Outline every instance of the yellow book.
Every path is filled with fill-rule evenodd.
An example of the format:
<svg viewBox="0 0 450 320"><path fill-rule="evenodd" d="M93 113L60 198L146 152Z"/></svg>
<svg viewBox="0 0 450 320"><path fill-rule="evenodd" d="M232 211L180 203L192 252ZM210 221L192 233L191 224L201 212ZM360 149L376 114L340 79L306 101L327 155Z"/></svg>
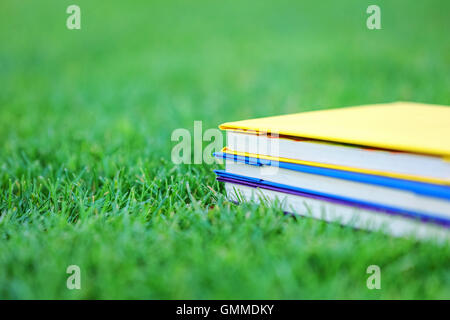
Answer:
<svg viewBox="0 0 450 320"><path fill-rule="evenodd" d="M450 108L446 106L430 105L407 102L392 103L316 111L223 123L219 128L227 130L249 130L267 133L275 132L281 135L322 140L335 142L402 151L450 157Z"/></svg>
<svg viewBox="0 0 450 320"><path fill-rule="evenodd" d="M224 123L219 127L227 131L228 153L243 154L253 156L277 158L289 162L302 162L306 164L351 171L355 171L434 183L450 184L450 107L407 102L398 102L394 103L381 104L301 113ZM255 151L255 146L268 136L264 134L279 136L279 153Z"/></svg>

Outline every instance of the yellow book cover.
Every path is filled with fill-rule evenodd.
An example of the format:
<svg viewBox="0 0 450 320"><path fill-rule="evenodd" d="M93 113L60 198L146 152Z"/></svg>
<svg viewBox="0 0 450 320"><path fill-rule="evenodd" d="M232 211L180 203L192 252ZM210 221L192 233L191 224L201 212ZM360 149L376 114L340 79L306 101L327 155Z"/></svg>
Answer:
<svg viewBox="0 0 450 320"><path fill-rule="evenodd" d="M432 155L446 158L450 158L450 107L407 102L397 102L385 104L379 104L309 112L224 123L218 127L225 130L242 131L253 131L259 133L275 133L281 136L286 136L313 139L324 141L407 152Z"/></svg>

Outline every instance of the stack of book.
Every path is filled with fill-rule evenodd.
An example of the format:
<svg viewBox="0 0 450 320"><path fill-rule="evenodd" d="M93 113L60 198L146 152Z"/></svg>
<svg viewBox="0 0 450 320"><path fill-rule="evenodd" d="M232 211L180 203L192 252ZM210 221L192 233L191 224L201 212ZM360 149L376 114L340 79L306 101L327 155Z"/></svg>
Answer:
<svg viewBox="0 0 450 320"><path fill-rule="evenodd" d="M371 230L384 230L396 236L411 235L418 237L450 237L450 107L414 103L398 102L387 104L362 106L309 112L225 123L219 127L227 132L227 146L214 156L225 160L225 170L216 170L217 180L224 182L227 195L233 202L252 201L277 202L285 212L296 214Z"/></svg>

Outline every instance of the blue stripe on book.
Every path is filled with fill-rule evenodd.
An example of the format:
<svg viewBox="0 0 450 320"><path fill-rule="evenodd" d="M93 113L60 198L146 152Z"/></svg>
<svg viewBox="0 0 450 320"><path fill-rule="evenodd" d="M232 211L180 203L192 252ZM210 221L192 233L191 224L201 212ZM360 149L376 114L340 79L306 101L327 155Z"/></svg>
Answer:
<svg viewBox="0 0 450 320"><path fill-rule="evenodd" d="M233 160L237 162L250 163L262 166L264 165L275 166L285 169L331 177L341 179L359 182L391 188L406 190L422 195L450 200L450 186L438 185L428 183L374 175L347 171L334 169L311 166L263 159L225 153L219 152L221 153L214 153L215 157Z"/></svg>

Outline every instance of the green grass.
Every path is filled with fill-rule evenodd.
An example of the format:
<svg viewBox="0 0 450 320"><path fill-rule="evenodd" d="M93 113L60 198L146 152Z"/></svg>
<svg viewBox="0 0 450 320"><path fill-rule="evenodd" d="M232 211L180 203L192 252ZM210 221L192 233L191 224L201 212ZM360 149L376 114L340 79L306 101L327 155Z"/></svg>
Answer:
<svg viewBox="0 0 450 320"><path fill-rule="evenodd" d="M228 203L212 172L218 165L174 165L170 159L172 130L179 128L193 129L193 120L202 120L204 131L226 121L318 109L401 100L450 104L450 43L448 39L450 2L443 1L376 1L382 9L382 30L370 31L365 27L366 7L375 1L314 1L306 5L296 1L191 1L133 1L23 1L3 0L0 9L0 299L31 298L281 298L298 299L325 298L450 298L450 245L393 238L379 233L370 233L313 220L287 218L279 209ZM76 2L82 9L82 30L70 31L65 28L66 6ZM65 268L73 263L82 267L82 290L67 290ZM381 266L382 290L366 289L366 267L373 264Z"/></svg>

